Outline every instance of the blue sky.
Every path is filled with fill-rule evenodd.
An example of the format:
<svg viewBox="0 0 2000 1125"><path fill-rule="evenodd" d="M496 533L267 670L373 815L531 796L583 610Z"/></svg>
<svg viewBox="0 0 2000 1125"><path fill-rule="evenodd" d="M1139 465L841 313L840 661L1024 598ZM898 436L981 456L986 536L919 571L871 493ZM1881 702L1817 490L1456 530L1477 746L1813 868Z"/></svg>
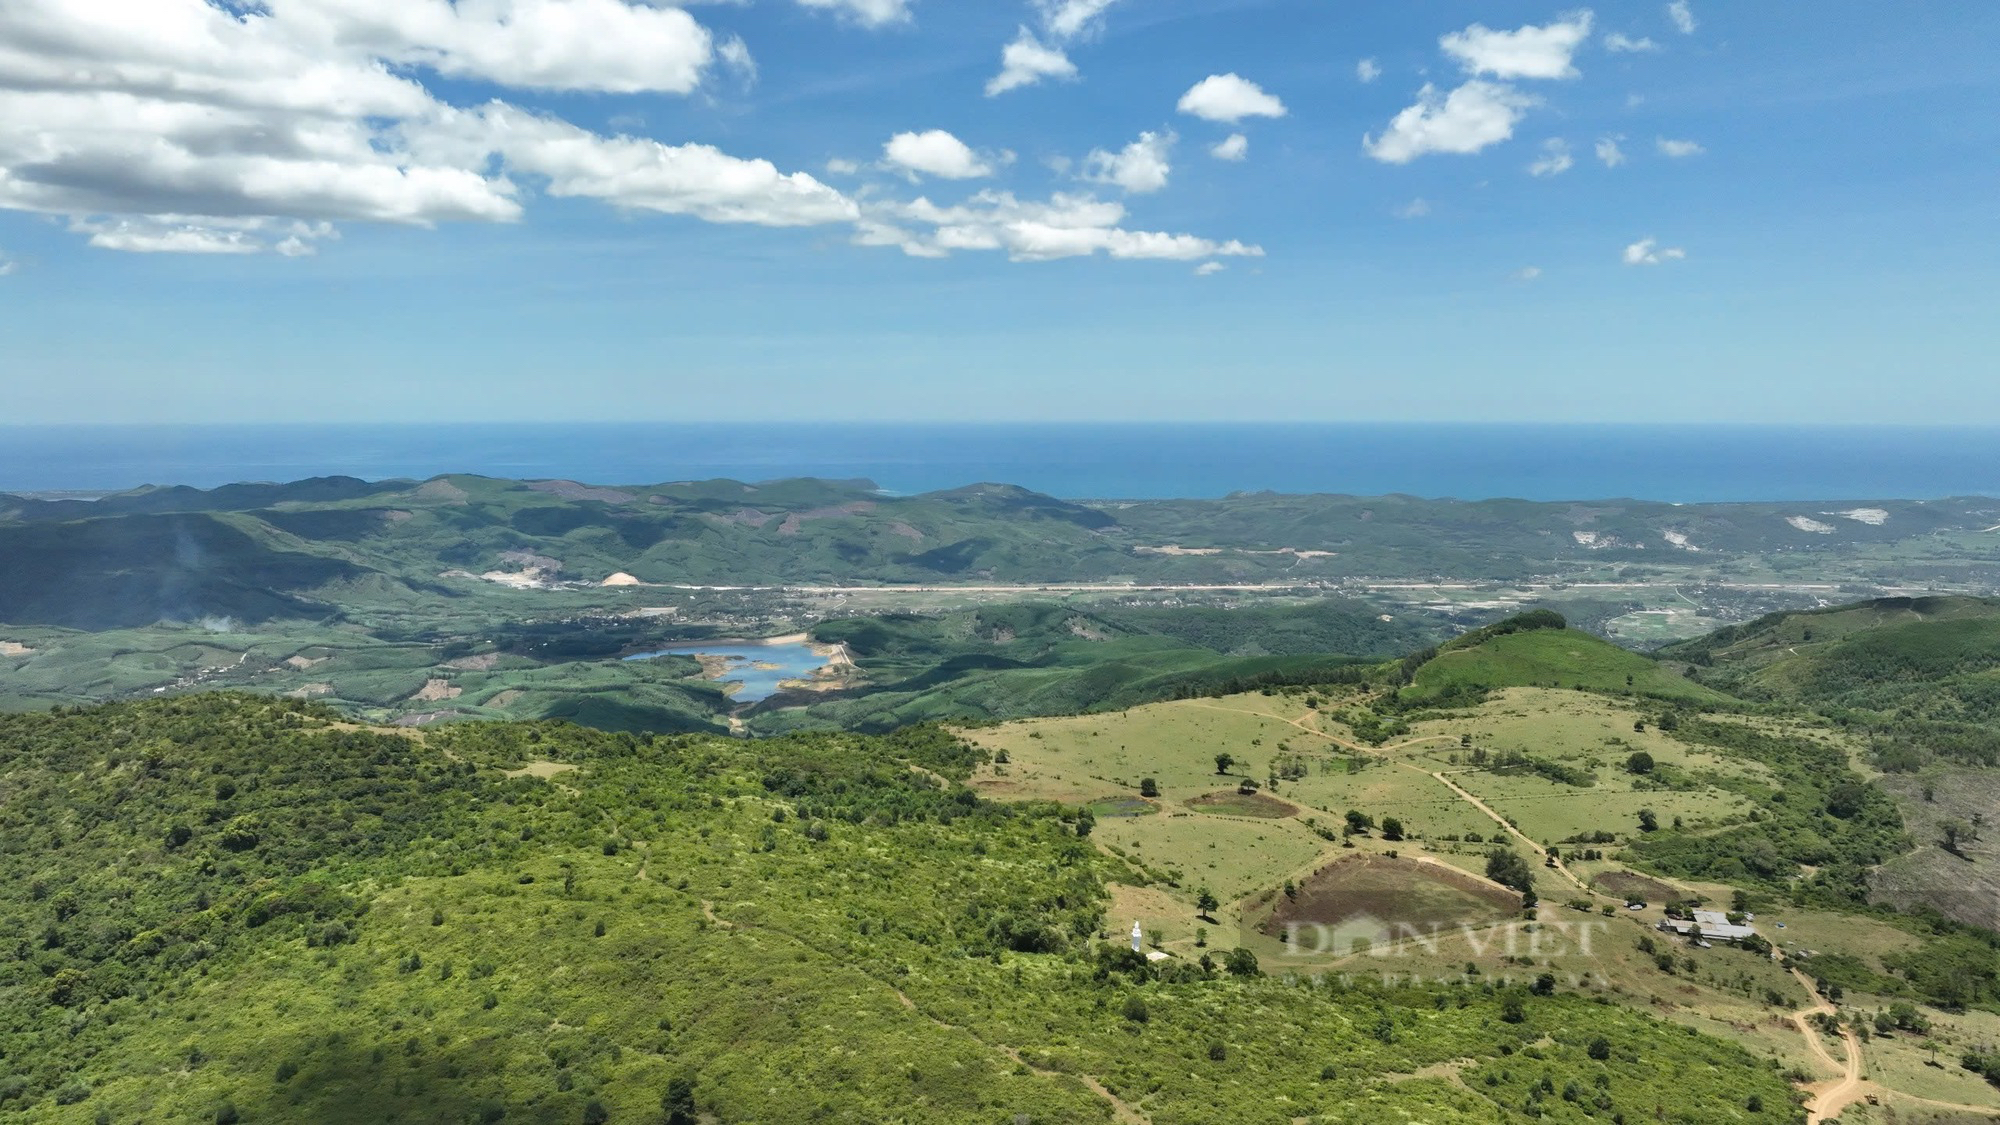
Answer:
<svg viewBox="0 0 2000 1125"><path fill-rule="evenodd" d="M0 411L8 421L951 419L1999 422L2000 5L1831 1L1812 5L1236 2L1181 0L760 0L672 8L593 0L276 0L228 11L193 0L16 0L0 12Z"/></svg>

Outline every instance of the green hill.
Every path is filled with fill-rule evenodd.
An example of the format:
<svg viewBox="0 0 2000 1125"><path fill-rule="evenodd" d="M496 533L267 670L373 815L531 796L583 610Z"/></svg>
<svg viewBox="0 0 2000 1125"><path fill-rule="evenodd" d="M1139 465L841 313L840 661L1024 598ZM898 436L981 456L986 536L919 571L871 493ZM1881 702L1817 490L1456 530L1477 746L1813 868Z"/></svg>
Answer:
<svg viewBox="0 0 2000 1125"><path fill-rule="evenodd" d="M0 918L12 940L0 965L0 1118L30 1122L790 1122L1063 1123L1145 1118L1161 1124L1466 1120L1512 1125L1550 1118L1652 1120L1787 1125L1801 1116L1785 1077L1745 1049L1565 988L1460 976L1443 983L1296 981L1239 960L1234 972L1179 958L1156 966L1103 940L1108 881L1146 878L1093 844L1089 814L1051 804L983 800L962 785L984 754L931 727L882 738L830 734L763 741L603 734L555 724L485 724L434 730L423 740L333 724L329 711L283 702L211 695L0 720Z"/></svg>
<svg viewBox="0 0 2000 1125"><path fill-rule="evenodd" d="M1885 599L1815 612L1780 614L1664 650L1662 655L1701 666L1701 679L1745 697L1797 704L1833 713L1873 734L1878 758L1889 768L1909 770L1938 759L1990 766L2000 761L2000 599L1942 598Z"/></svg>
<svg viewBox="0 0 2000 1125"><path fill-rule="evenodd" d="M1406 704L1427 704L1470 698L1492 689L1533 686L1571 688L1700 703L1726 702L1725 694L1692 681L1656 661L1575 629L1540 627L1489 633L1476 633L1444 647L1417 668L1400 696Z"/></svg>

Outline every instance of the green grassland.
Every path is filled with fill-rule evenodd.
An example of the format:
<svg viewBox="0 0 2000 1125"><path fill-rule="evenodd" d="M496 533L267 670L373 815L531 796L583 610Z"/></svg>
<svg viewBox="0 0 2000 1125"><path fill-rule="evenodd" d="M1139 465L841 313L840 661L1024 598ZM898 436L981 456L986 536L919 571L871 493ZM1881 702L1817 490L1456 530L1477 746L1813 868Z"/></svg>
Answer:
<svg viewBox="0 0 2000 1125"><path fill-rule="evenodd" d="M1738 1045L1685 1033L1563 987L1545 996L1487 981L1416 984L1206 971L1183 957L1155 970L1098 945L1110 882L1144 878L1097 843L1090 819L1056 804L994 804L959 786L982 755L934 728L882 738L823 734L762 742L602 733L554 724L482 724L433 729L420 739L348 728L312 705L213 695L68 713L1 718L0 911L19 942L0 968L0 1117L30 1121L990 1121L1313 1122L1590 1120L1617 1113L1691 1123L1799 1121L1784 1077ZM575 767L548 780L507 775L541 760Z"/></svg>

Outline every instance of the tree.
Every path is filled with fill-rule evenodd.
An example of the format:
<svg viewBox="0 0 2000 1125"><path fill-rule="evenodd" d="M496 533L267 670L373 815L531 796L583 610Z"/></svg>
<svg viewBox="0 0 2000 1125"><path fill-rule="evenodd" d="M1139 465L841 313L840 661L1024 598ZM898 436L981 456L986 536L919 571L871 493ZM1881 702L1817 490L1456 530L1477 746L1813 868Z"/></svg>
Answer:
<svg viewBox="0 0 2000 1125"><path fill-rule="evenodd" d="M1361 834L1374 827L1374 822L1372 818L1356 810L1349 810L1345 815L1346 830L1350 834Z"/></svg>
<svg viewBox="0 0 2000 1125"><path fill-rule="evenodd" d="M1159 794L1156 779L1149 777L1142 779L1140 785L1140 793L1143 798L1157 798Z"/></svg>
<svg viewBox="0 0 2000 1125"><path fill-rule="evenodd" d="M1505 847L1498 847L1489 852L1486 867L1487 878L1524 894L1533 891L1533 873L1527 863L1517 852Z"/></svg>
<svg viewBox="0 0 2000 1125"><path fill-rule="evenodd" d="M1233 755L1227 752L1222 752L1215 755L1216 771L1218 775L1228 775L1235 762Z"/></svg>
<svg viewBox="0 0 2000 1125"><path fill-rule="evenodd" d="M1941 846L1948 852L1964 858L1961 848L1964 842L1970 838L1970 828L1963 822L1953 819L1944 822L1940 827L1942 835Z"/></svg>
<svg viewBox="0 0 2000 1125"><path fill-rule="evenodd" d="M1149 1019L1149 1012L1147 1006L1142 998L1136 994L1127 997L1122 1006L1122 1015L1126 1020L1136 1023L1146 1023Z"/></svg>
<svg viewBox="0 0 2000 1125"><path fill-rule="evenodd" d="M1386 841L1395 842L1404 840L1404 826L1399 819L1392 817L1385 817L1381 823L1382 838Z"/></svg>
<svg viewBox="0 0 2000 1125"><path fill-rule="evenodd" d="M1658 830L1658 821L1655 812L1650 809L1641 809L1638 814L1639 827L1642 832L1650 833Z"/></svg>
<svg viewBox="0 0 2000 1125"><path fill-rule="evenodd" d="M666 1125L695 1125L698 1120L698 1112L694 1097L692 1081L684 1077L676 1077L669 1082L662 1099L662 1107L666 1115Z"/></svg>
<svg viewBox="0 0 2000 1125"><path fill-rule="evenodd" d="M1213 914L1219 907L1219 901L1210 888L1203 886L1197 892L1196 901L1198 916L1212 919Z"/></svg>
<svg viewBox="0 0 2000 1125"><path fill-rule="evenodd" d="M1678 714L1673 711L1667 711L1660 716L1657 722L1659 729L1666 732L1673 732L1679 728L1680 722Z"/></svg>
<svg viewBox="0 0 2000 1125"><path fill-rule="evenodd" d="M1231 951L1225 958L1225 967L1232 976L1249 977L1260 975L1261 970L1256 955L1249 950L1239 947Z"/></svg>
<svg viewBox="0 0 2000 1125"><path fill-rule="evenodd" d="M1653 758L1648 752L1642 750L1633 753L1628 757L1625 768L1631 773L1641 775L1651 774L1654 770L1656 764Z"/></svg>
<svg viewBox="0 0 2000 1125"><path fill-rule="evenodd" d="M1525 1018L1525 1004L1521 996L1515 992L1509 992L1503 997L1501 1018L1506 1023L1522 1023Z"/></svg>
<svg viewBox="0 0 2000 1125"><path fill-rule="evenodd" d="M1605 1037L1597 1036L1590 1041L1587 1048L1587 1054L1592 1060L1603 1061L1609 1058L1611 1051L1611 1044Z"/></svg>

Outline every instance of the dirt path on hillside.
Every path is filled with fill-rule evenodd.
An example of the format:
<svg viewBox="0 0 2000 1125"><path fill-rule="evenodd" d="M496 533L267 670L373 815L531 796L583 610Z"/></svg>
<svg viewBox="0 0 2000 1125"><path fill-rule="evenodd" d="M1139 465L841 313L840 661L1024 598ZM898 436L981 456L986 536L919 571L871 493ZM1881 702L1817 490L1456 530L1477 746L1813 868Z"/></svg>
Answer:
<svg viewBox="0 0 2000 1125"><path fill-rule="evenodd" d="M1798 969L1791 969L1792 974L1815 1003L1790 1014L1789 1019L1804 1037L1812 1053L1831 1069L1840 1073L1839 1078L1819 1086L1807 1102L1808 1125L1815 1125L1838 1118L1846 1106L1866 1098L1869 1084L1863 1082L1861 1076L1862 1057L1859 1042L1852 1030L1843 1025L1840 1029L1846 1058L1844 1063L1833 1058L1810 1021L1816 1015L1838 1016L1837 1009L1819 993L1812 980Z"/></svg>

